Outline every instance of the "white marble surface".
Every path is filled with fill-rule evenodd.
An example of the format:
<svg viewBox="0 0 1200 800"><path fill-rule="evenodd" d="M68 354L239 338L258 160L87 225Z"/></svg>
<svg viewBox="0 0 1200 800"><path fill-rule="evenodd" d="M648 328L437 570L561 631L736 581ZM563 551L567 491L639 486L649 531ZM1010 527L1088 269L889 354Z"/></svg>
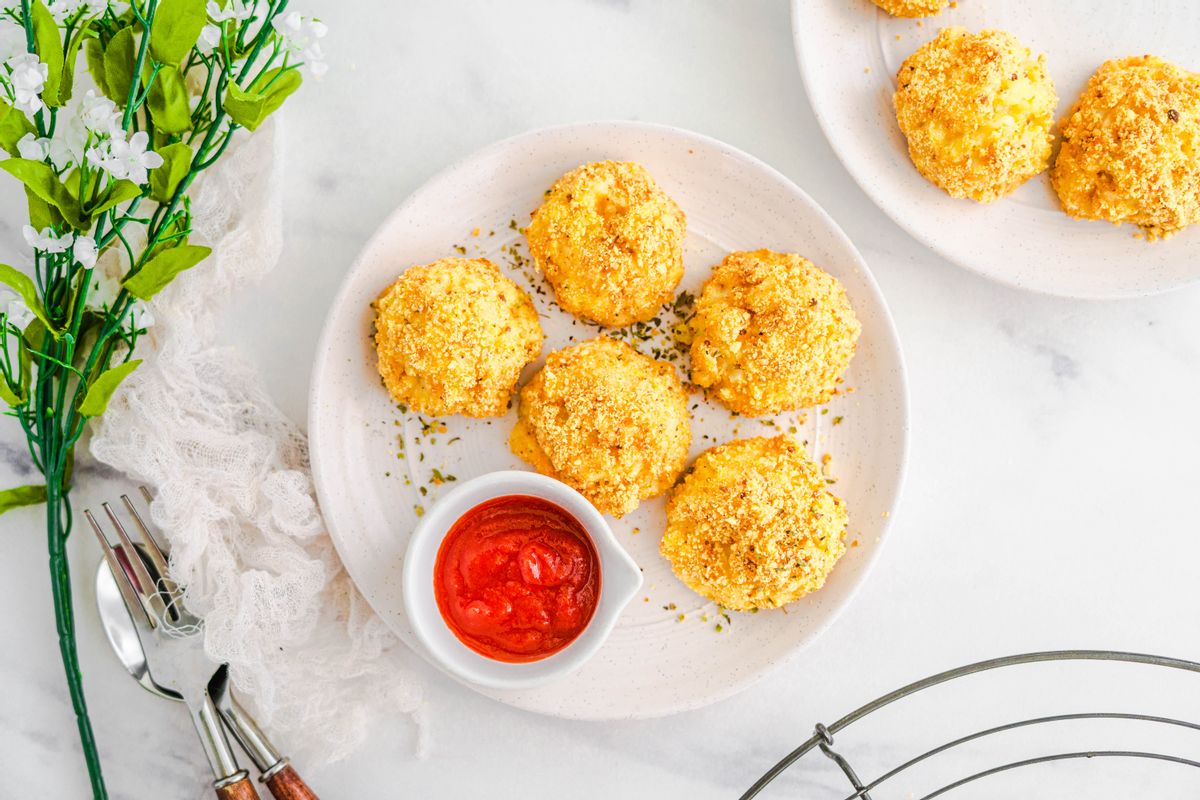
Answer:
<svg viewBox="0 0 1200 800"><path fill-rule="evenodd" d="M412 723L402 718L378 726L372 744L351 759L310 776L322 797L667 797L732 798L812 729L879 694L932 671L1008 652L1067 647L1109 647L1200 659L1200 527L1196 500L1200 438L1200 288L1122 303L1077 302L1022 294L983 281L930 254L874 207L837 162L813 119L796 73L787 4L781 0L465 2L305 2L330 22L331 73L292 101L289 111L285 263L232 311L228 334L248 346L285 410L303 418L311 356L329 298L364 240L395 205L442 166L497 138L549 123L627 117L679 125L728 141L781 169L823 204L863 251L891 305L905 348L911 380L914 438L907 490L887 550L858 598L834 628L792 664L733 700L675 718L616 724L582 724L542 718L494 704L430 672L428 682L429 756L418 760ZM0 796L83 799L88 793L55 646L39 511L22 510L0 518L0 609ZM122 674L107 650L88 599L97 552L83 532L71 543L87 691L114 798L199 798L202 759L180 709L153 699ZM1001 679L919 714L898 715L869 736L839 739L869 774L928 743L1025 712L1137 709L1198 720L1196 678L1086 667L1029 688ZM1074 796L1108 797L1195 795L1198 771L1164 765L1147 772L1090 761L1068 768ZM15 432L5 424L0 441L5 486L28 474ZM818 787L845 787L821 757L789 783L818 798ZM90 468L78 477L84 503L121 482ZM14 202L6 192L0 235L12 250ZM1078 730L1090 749L1110 740L1107 727ZM1197 753L1196 734L1165 749ZM946 777L979 764L958 757ZM970 796L999 797L999 782ZM1043 749L1072 749L1057 735Z"/></svg>

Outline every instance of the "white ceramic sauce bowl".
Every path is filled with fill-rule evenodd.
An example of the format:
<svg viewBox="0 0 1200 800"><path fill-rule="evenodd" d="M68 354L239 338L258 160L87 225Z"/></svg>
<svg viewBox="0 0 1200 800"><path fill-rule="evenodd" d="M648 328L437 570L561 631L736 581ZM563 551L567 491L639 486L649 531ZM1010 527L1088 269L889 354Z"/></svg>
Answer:
<svg viewBox="0 0 1200 800"><path fill-rule="evenodd" d="M530 688L564 677L581 666L601 647L626 605L636 596L643 582L641 570L616 539L602 515L577 491L554 479L531 472L501 470L468 480L445 495L424 515L412 533L403 564L403 604L416 635L433 659L452 675L478 685L502 689ZM442 540L456 521L473 508L490 499L516 495L531 496L553 502L577 519L590 537L600 561L600 593L594 614L585 629L565 648L537 661L522 663L499 662L475 652L460 641L445 623L437 604L434 589L435 562Z"/></svg>

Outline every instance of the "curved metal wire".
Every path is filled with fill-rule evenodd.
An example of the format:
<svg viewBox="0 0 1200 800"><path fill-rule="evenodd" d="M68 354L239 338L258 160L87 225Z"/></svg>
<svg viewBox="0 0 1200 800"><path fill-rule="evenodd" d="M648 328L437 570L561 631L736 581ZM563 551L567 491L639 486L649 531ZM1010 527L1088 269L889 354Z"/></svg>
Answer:
<svg viewBox="0 0 1200 800"><path fill-rule="evenodd" d="M1065 650L1028 653L985 660L942 672L914 682L865 704L828 726L818 725L816 733L773 766L741 796L740 800L750 800L798 760L817 747L834 760L851 781L856 791L846 800L869 799L869 791L884 781L917 763L960 744L1007 730L1053 721L1094 718L1134 719L1174 725L1199 730L1200 725L1184 721L1146 715L1106 713L1059 715L1019 721L972 734L928 751L866 785L861 783L845 759L832 749L833 735L866 716L908 696L954 679L995 669L1019 665L1057 661L1106 661L1146 665L1180 670L1200 674L1200 663L1175 658L1119 651L1095 650ZM974 775L944 787L927 798L932 798L972 781L1008 770L1033 764L1089 756L1084 753L1047 756L1001 766ZM1090 755L1151 758L1200 767L1198 763L1180 757L1131 751L1101 751Z"/></svg>

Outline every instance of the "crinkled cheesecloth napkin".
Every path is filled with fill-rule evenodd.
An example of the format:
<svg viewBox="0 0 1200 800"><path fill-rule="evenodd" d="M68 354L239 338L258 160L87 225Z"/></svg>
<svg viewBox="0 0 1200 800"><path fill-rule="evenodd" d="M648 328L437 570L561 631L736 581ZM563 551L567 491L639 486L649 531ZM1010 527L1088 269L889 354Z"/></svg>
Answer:
<svg viewBox="0 0 1200 800"><path fill-rule="evenodd" d="M253 284L275 266L282 248L280 128L272 124L245 138L199 181L192 197L193 241L212 246L213 254L199 266L182 274L152 301L154 324L137 346L146 362L127 379L93 432L90 447L95 458L153 487L152 518L171 542L171 575L186 588L188 606L205 618L205 648L215 661L230 663L234 684L265 726L306 769L342 758L364 740L372 717L384 713L415 712L420 704L419 683L399 652L398 642L352 586L336 554L316 504L304 433L274 405L254 367L233 347L217 343L221 315L234 293Z"/></svg>

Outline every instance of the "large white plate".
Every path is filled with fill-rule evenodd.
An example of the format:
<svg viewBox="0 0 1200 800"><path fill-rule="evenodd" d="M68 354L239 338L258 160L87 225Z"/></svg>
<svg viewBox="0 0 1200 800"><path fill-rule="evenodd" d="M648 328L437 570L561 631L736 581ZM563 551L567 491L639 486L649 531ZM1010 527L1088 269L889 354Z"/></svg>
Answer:
<svg viewBox="0 0 1200 800"><path fill-rule="evenodd" d="M911 163L891 106L896 74L902 61L943 27L957 24L975 32L989 27L1009 30L1036 53L1044 53L1059 96L1058 119L1065 115L1096 68L1110 58L1152 53L1194 70L1200 69L1200 2L1190 0L965 0L920 24L915 20L893 18L866 0L793 0L793 29L801 73L816 116L838 156L862 188L902 227L946 258L990 278L1023 289L1075 297L1112 298L1143 295L1174 289L1200 278L1200 225L1162 242L1150 243L1134 238L1134 227L1072 219L1062 212L1045 172L1027 183L1013 195L987 206L951 198L924 179Z"/></svg>
<svg viewBox="0 0 1200 800"><path fill-rule="evenodd" d="M421 650L402 611L400 584L402 558L418 504L428 507L442 487L420 497L416 487L429 485L434 467L462 479L497 469L526 468L505 446L516 413L489 422L448 417L444 433L421 435L421 421L390 403L375 368L368 303L406 267L460 252L454 246L491 258L534 295L548 339L542 354L597 333L556 308L535 270L514 265L514 254L526 252L519 231L554 179L580 163L607 158L642 162L688 215L683 288L697 290L715 263L729 250L764 247L801 252L844 282L864 329L846 384L855 390L831 402L829 414L811 413L799 429L817 455L831 452L836 491L848 502L854 542L822 591L782 611L732 615L731 623L676 580L656 549L664 521L663 500L651 501L613 525L616 535L645 572L645 590L625 612L608 642L586 666L563 682L528 691L477 690L524 709L571 718L609 719L655 716L697 707L741 690L813 640L844 608L878 554L901 485L908 433L906 390L900 350L886 306L863 260L832 220L789 180L754 158L706 137L665 127L631 123L592 123L540 130L495 144L441 173L402 204L367 245L332 305L315 360L309 419L314 472L323 512L346 568L373 607L408 645ZM758 421L739 419L695 396L693 455L734 435L772 434L775 430Z"/></svg>

